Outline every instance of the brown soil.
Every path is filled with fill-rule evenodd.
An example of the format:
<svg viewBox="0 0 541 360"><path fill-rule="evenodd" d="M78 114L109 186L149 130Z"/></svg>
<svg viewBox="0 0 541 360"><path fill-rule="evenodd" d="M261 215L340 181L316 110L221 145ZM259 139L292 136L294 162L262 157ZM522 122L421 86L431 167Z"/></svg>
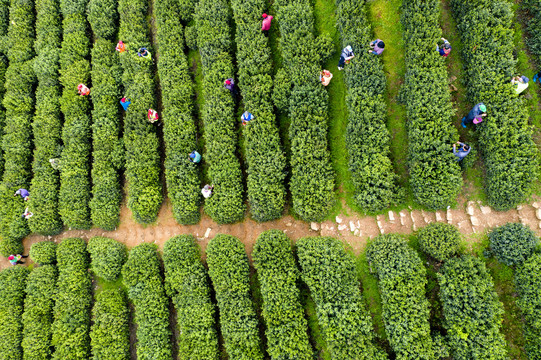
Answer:
<svg viewBox="0 0 541 360"><path fill-rule="evenodd" d="M473 217L466 213L467 202L456 209L434 212L404 209L400 213L394 212L383 215L362 217L355 216L339 216L340 224L335 221L326 221L318 225L318 231L311 230L311 224L295 219L291 216L285 216L278 220L260 224L248 218L244 222L228 225L219 225L204 214L199 224L187 226L177 224L172 214L170 202L166 200L161 209L157 221L153 224L144 226L135 222L126 206L121 208L120 225L116 230L110 232L95 228L88 230L67 230L56 236L31 235L23 240L26 254L33 243L49 239L57 242L70 237L79 237L86 240L95 236L106 236L125 243L129 248L144 242L155 243L162 249L165 242L173 236L181 234L191 234L197 238L201 246L203 255L209 240L219 233L230 234L240 239L245 245L246 251L250 255L257 237L264 231L272 229L282 230L294 241L306 236L330 236L338 238L348 243L357 255L364 247L367 240L383 233L392 233L409 234L431 222L447 222L457 226L469 242L478 239L475 233L482 233L491 228L510 222L521 222L529 226L541 236L540 223L536 215L536 209L541 205L536 202L504 212L497 212L486 207L482 208L479 203L470 203L474 211ZM9 262L3 257L0 261L0 268L9 267ZM208 229L210 229L209 237L204 236ZM351 231L352 226L357 231ZM354 214L353 210L347 212Z"/></svg>

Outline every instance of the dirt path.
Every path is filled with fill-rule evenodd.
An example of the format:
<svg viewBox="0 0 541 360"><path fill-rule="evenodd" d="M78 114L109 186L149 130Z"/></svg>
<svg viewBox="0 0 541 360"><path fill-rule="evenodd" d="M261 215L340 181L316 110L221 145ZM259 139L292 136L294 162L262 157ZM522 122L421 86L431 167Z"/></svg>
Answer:
<svg viewBox="0 0 541 360"><path fill-rule="evenodd" d="M520 222L529 226L539 235L541 235L541 199L535 199L536 201L505 212L497 212L476 202L461 202L462 206L445 211L430 212L421 210L411 210L406 208L399 212L389 212L385 215L363 217L357 216L337 216L335 220L311 224L286 216L276 221L261 223L248 219L241 223L229 225L219 225L212 221L208 216L204 215L200 223L196 225L185 226L177 224L173 217L169 201L165 202L160 211L158 223L148 226L143 226L135 222L126 206L121 207L121 225L114 231L105 231L95 228L87 231L75 230L67 230L56 236L31 235L24 239L25 253L29 250L31 244L49 239L57 242L70 237L80 237L86 240L95 236L106 236L125 243L129 248L144 242L155 243L162 249L165 242L173 236L181 234L190 234L196 236L204 252L209 240L219 233L230 234L240 239L245 245L247 253L251 254L255 242L261 232L272 229L282 230L294 241L306 236L332 236L347 242L358 255L368 240L382 233L392 233L409 234L431 222L445 222L456 225L469 243L477 242L479 238L476 234L482 233L486 230L510 222ZM7 259L3 257L0 261L0 269L9 266Z"/></svg>

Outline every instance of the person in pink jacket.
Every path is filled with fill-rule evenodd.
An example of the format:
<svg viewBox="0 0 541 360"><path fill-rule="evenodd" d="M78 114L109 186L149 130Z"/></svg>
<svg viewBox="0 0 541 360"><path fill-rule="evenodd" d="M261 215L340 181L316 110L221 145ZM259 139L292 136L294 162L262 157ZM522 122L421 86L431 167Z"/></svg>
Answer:
<svg viewBox="0 0 541 360"><path fill-rule="evenodd" d="M272 19L273 21L273 16L269 15L268 15L265 13L263 13L262 16L263 18L261 31L267 32L270 30Z"/></svg>

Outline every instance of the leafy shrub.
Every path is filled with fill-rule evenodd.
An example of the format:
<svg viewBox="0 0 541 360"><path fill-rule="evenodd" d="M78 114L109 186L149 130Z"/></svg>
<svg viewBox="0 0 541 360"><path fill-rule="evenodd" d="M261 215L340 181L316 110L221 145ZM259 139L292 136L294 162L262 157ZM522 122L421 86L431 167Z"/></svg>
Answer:
<svg viewBox="0 0 541 360"><path fill-rule="evenodd" d="M409 247L404 239L396 235L381 235L367 246L367 260L379 279L378 285L382 299L382 310L385 327L391 347L395 352L398 359L417 359L432 360L439 359L438 349L430 335L429 317L430 313L429 304L425 296L426 290L426 271L417 253Z"/></svg>
<svg viewBox="0 0 541 360"><path fill-rule="evenodd" d="M2 140L2 147L4 159L4 171L0 191L0 252L3 256L24 251L20 240L30 232L26 221L22 216L26 205L20 197L13 197L14 192L20 188L29 188L31 173L32 143L31 122L34 110L33 89L35 78L31 61L34 55L33 47L34 41L34 12L33 3L25 0L14 0L10 2L9 13L9 24L5 47L9 63L5 76L5 92L3 100L3 105L6 109Z"/></svg>
<svg viewBox="0 0 541 360"><path fill-rule="evenodd" d="M541 33L541 0L526 0L521 3L523 8L527 11L531 18L528 19L527 24L528 39L526 41L531 53L537 57L538 64L541 56L541 43L540 39Z"/></svg>
<svg viewBox="0 0 541 360"><path fill-rule="evenodd" d="M440 16L440 6L437 0L406 0L403 5L401 20L404 27L406 74L402 91L405 97L408 120L408 163L411 185L416 201L422 205L434 210L446 207L454 203L463 183L460 167L452 152L452 144L458 140L458 131L450 124L454 114L447 80L448 76L445 60L435 51L428 51L427 46L436 42L443 35L439 24Z"/></svg>
<svg viewBox="0 0 541 360"><path fill-rule="evenodd" d="M291 93L292 84L287 71L285 68L280 68L277 72L274 78L274 86L272 95L273 103L280 111L285 112L289 105L289 97Z"/></svg>
<svg viewBox="0 0 541 360"><path fill-rule="evenodd" d="M487 359L508 359L505 340L500 330L502 323L503 308L494 289L493 281L485 266L484 262L472 256L465 256L460 258L454 258L447 261L437 275L440 287L440 297L443 307L448 343L454 360Z"/></svg>
<svg viewBox="0 0 541 360"><path fill-rule="evenodd" d="M197 2L197 0L179 0L180 9L179 10L180 19L184 22L188 22L192 19L195 9Z"/></svg>
<svg viewBox="0 0 541 360"><path fill-rule="evenodd" d="M93 323L90 335L91 339L92 357L95 360L115 360L130 359L129 311L125 293L122 289L105 289L97 294L92 312L92 317Z"/></svg>
<svg viewBox="0 0 541 360"><path fill-rule="evenodd" d="M300 275L295 263L295 259L292 252L289 238L280 230L271 230L263 233L259 236L252 252L253 263L256 269L263 301L263 307L262 311L266 324L267 351L272 359L292 358L309 360L313 358L313 351L308 336L308 325L304 315L304 310L300 302L300 294L297 284Z"/></svg>
<svg viewBox="0 0 541 360"><path fill-rule="evenodd" d="M23 330L22 348L25 360L35 360L50 359L52 351L51 344L53 316L54 299L56 286L57 274L57 268L53 265L44 265L33 270L28 276L26 288L26 296L24 304L24 312L22 316Z"/></svg>
<svg viewBox="0 0 541 360"><path fill-rule="evenodd" d="M147 112L149 108L157 109L154 91L155 87L152 69L152 62L147 59L137 56L136 52L140 47L145 47L153 54L149 38L149 27L147 22L148 2L143 0L119 0L120 25L118 37L126 43L129 50L119 55L124 72L122 79L126 97L130 99L132 103L124 118L125 170L125 174L127 182L128 206L137 222L147 224L155 221L162 202L162 188L160 178L160 162L159 143L155 128L156 124L151 124L147 119Z"/></svg>
<svg viewBox="0 0 541 360"><path fill-rule="evenodd" d="M192 82L188 69L188 63L184 51L183 35L178 13L178 0L165 0L154 3L157 25L157 38L160 51L158 62L158 71L162 93L162 99L164 130L164 137L166 157L165 162L165 171L168 194L172 204L174 217L180 224L194 224L199 222L201 196L200 192L199 165L189 162L188 154L197 149L197 133L193 115L193 107L192 100L194 93Z"/></svg>
<svg viewBox="0 0 541 360"><path fill-rule="evenodd" d="M118 13L117 8L118 4L118 0L89 0L87 8L87 18L92 28L93 33L95 37L104 39L113 40L117 30Z"/></svg>
<svg viewBox="0 0 541 360"><path fill-rule="evenodd" d="M345 80L348 90L346 98L346 103L348 110L348 123L346 133L346 144L349 154L349 168L355 188L354 202L361 208L367 211L376 212L388 207L399 200L404 193L398 188L397 181L398 177L394 172L393 165L390 159L390 136L386 126L386 106L384 97L386 93L386 80L381 59L372 55L360 48L361 44L368 44L372 39L370 25L367 18L364 1L346 0L337 0L337 25L342 37L342 47L352 44L355 48L356 58L345 68Z"/></svg>
<svg viewBox="0 0 541 360"><path fill-rule="evenodd" d="M144 243L132 249L122 271L124 285L128 288L128 295L135 308L135 316L134 321L137 326L136 334L137 338L136 348L138 360L172 360L172 351L170 339L168 300L164 290L163 281L160 271L160 264L155 244Z"/></svg>
<svg viewBox="0 0 541 360"><path fill-rule="evenodd" d="M249 264L243 245L238 239L228 235L219 234L209 242L206 251L210 277L215 291L220 317L220 326L226 350L231 360L252 360L263 359L258 331L258 320L250 294Z"/></svg>
<svg viewBox="0 0 541 360"><path fill-rule="evenodd" d="M28 204L29 210L35 215L27 220L31 231L45 235L51 235L61 232L63 225L59 215L58 201L60 181L58 171L52 168L49 159L59 157L60 153L62 123L60 109L59 58L62 30L59 9L59 2L55 0L38 0L36 4L36 38L35 47L37 56L34 60L34 71L38 80L38 87L36 91L36 110L33 124L34 146L33 178L29 189L31 196Z"/></svg>
<svg viewBox="0 0 541 360"><path fill-rule="evenodd" d="M196 7L195 18L195 24L197 31L197 41L202 63L204 76L203 85L205 102L202 111L206 149L204 156L208 165L207 177L214 186L213 195L205 201L205 212L215 221L219 223L233 223L243 219L245 207L243 200L243 194L242 173L236 153L237 138L235 128L237 121L234 111L234 101L228 90L224 88L223 83L225 79L234 77L234 70L230 51L232 44L229 25L230 19L230 12L228 3L224 0L201 0ZM221 14L219 18L215 16Z"/></svg>
<svg viewBox="0 0 541 360"><path fill-rule="evenodd" d="M443 223L432 223L421 229L418 234L419 242L422 251L439 261L445 261L447 260L458 252L460 244L460 232L455 226Z"/></svg>
<svg viewBox="0 0 541 360"><path fill-rule="evenodd" d="M479 134L479 148L483 155L487 173L486 190L489 205L498 210L506 210L514 207L525 199L531 191L532 183L537 177L538 170L537 149L532 139L532 128L528 123L528 113L521 97L517 97L509 78L516 73L516 62L513 58L514 44L514 32L512 28L514 20L511 4L502 0L461 1L453 0L451 4L456 18L464 46L463 57L465 61L465 76L469 101L473 103L483 102L486 106L488 115L482 123L477 125Z"/></svg>
<svg viewBox="0 0 541 360"><path fill-rule="evenodd" d="M32 244L29 253L31 260L41 265L52 264L56 263L56 258L57 244L51 241L43 241Z"/></svg>
<svg viewBox="0 0 541 360"><path fill-rule="evenodd" d="M489 233L490 249L499 261L509 266L520 265L531 256L538 244L539 240L533 231L528 227L519 223L508 223L506 224L494 229Z"/></svg>
<svg viewBox="0 0 541 360"><path fill-rule="evenodd" d="M233 0L231 4L237 28L236 33L237 56L239 71L239 87L243 96L244 108L254 114L256 119L247 126L243 126L247 167L247 191L251 216L258 222L274 220L282 216L286 202L285 175L286 160L281 144L272 102L272 59L268 39L261 30L261 16L267 5L265 1L259 0Z"/></svg>
<svg viewBox="0 0 541 360"><path fill-rule="evenodd" d="M199 249L193 236L187 235L180 235L172 238L165 243L163 256L165 271L165 288L168 295L172 300L177 313L177 324L179 332L178 341L178 352L180 360L189 360L197 358L199 360L219 360L218 339L215 318L215 307L211 300L211 293L206 270L201 262Z"/></svg>
<svg viewBox="0 0 541 360"><path fill-rule="evenodd" d="M125 245L113 239L102 237L94 237L89 240L87 249L91 257L91 267L93 272L98 276L109 281L115 281L121 273L123 264L124 264L127 258L127 250Z"/></svg>
<svg viewBox="0 0 541 360"><path fill-rule="evenodd" d="M184 30L185 30L184 34L185 38L185 42L187 47L192 50L197 50L197 29L196 27L192 25L193 26L186 26Z"/></svg>
<svg viewBox="0 0 541 360"><path fill-rule="evenodd" d="M369 314L363 303L359 289L359 283L356 276L355 264L351 256L347 254L342 243L334 238L324 237L302 238L297 243L299 262L302 269L302 278L310 289L311 295L315 302L318 320L333 359L387 359L386 354L375 347L373 343L375 339L371 319Z"/></svg>
<svg viewBox="0 0 541 360"><path fill-rule="evenodd" d="M22 359L22 352L21 343L23 335L23 325L20 319L23 313L24 290L26 285L26 280L29 272L26 267L18 266L2 270L0 273L0 349L3 359L18 360Z"/></svg>
<svg viewBox="0 0 541 360"><path fill-rule="evenodd" d="M518 267L515 273L515 283L518 295L517 304L521 311L524 319L524 327L525 349L529 359L537 359L541 358L541 297L539 290L541 287L541 254L534 254L524 262L522 266Z"/></svg>
<svg viewBox="0 0 541 360"><path fill-rule="evenodd" d="M328 95L326 91L321 85L317 77L323 62L317 40L314 35L315 30L312 6L310 0L279 0L274 3L281 35L280 44L284 64L292 87L289 96L288 111L291 122L289 129L289 137L291 144L291 174L290 187L293 211L306 221L320 221L324 219L334 203L334 176L327 139L327 117ZM282 89L286 89L285 85L281 84Z"/></svg>
<svg viewBox="0 0 541 360"><path fill-rule="evenodd" d="M92 301L92 285L90 275L88 271L88 255L85 241L79 238L69 238L59 244L57 249L58 277L56 286L54 312L54 321L52 327L52 339L51 344L54 348L53 360L70 359L75 360L90 359L90 340L89 336L90 324L90 313Z"/></svg>

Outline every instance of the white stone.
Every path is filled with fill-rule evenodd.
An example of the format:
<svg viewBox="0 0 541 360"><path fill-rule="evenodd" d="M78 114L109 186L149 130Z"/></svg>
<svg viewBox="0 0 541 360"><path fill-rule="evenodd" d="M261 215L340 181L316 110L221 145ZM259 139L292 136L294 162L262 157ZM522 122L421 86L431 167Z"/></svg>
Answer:
<svg viewBox="0 0 541 360"><path fill-rule="evenodd" d="M377 224L379 228L381 234L385 233L384 232L382 225L380 221L377 221Z"/></svg>
<svg viewBox="0 0 541 360"><path fill-rule="evenodd" d="M537 208L539 209L536 209L536 215L537 219L541 220L541 209Z"/></svg>
<svg viewBox="0 0 541 360"><path fill-rule="evenodd" d="M393 211L389 211L388 213L389 219L392 222L396 221L395 220L394 212Z"/></svg>
<svg viewBox="0 0 541 360"><path fill-rule="evenodd" d="M353 221L350 221L349 223L350 229L353 233L356 229L356 227Z"/></svg>
<svg viewBox="0 0 541 360"><path fill-rule="evenodd" d="M415 224L415 220L412 212L410 212L410 216L413 223L414 224Z"/></svg>
<svg viewBox="0 0 541 360"><path fill-rule="evenodd" d="M206 240L202 237L197 237L198 242L199 241L201 241Z"/></svg>
<svg viewBox="0 0 541 360"><path fill-rule="evenodd" d="M413 231L416 231L417 229L417 227L415 223L413 223L412 227Z"/></svg>
<svg viewBox="0 0 541 360"><path fill-rule="evenodd" d="M358 229L362 228L361 227L360 219L359 221L358 219L356 224Z"/></svg>
<svg viewBox="0 0 541 360"><path fill-rule="evenodd" d="M541 205L537 202L533 202L532 205L534 208L539 208L540 206Z"/></svg>
<svg viewBox="0 0 541 360"><path fill-rule="evenodd" d="M474 226L479 226L480 224L479 219L477 217L473 216L470 217L470 219L473 227Z"/></svg>
<svg viewBox="0 0 541 360"><path fill-rule="evenodd" d="M342 224L338 226L338 230L341 231L346 230L348 228L347 225Z"/></svg>
<svg viewBox="0 0 541 360"><path fill-rule="evenodd" d="M474 214L474 207L472 205L468 205L467 209L466 211L469 216L473 216Z"/></svg>
<svg viewBox="0 0 541 360"><path fill-rule="evenodd" d="M482 214L486 215L491 213L491 208L488 206L480 206L480 207Z"/></svg>
<svg viewBox="0 0 541 360"><path fill-rule="evenodd" d="M207 228L207 229L204 236L206 238L208 238L211 232L211 228Z"/></svg>
<svg viewBox="0 0 541 360"><path fill-rule="evenodd" d="M520 211L524 208L523 207L522 205L518 205L517 208L518 211Z"/></svg>
<svg viewBox="0 0 541 360"><path fill-rule="evenodd" d="M289 227L293 224L291 222L290 222L285 225Z"/></svg>
<svg viewBox="0 0 541 360"><path fill-rule="evenodd" d="M539 228L541 229L541 221L539 224Z"/></svg>
<svg viewBox="0 0 541 360"><path fill-rule="evenodd" d="M311 230L316 231L320 230L319 229L319 224L315 222L311 222Z"/></svg>
<svg viewBox="0 0 541 360"><path fill-rule="evenodd" d="M338 216L336 216L336 223L340 223L338 224L342 223L343 219Z"/></svg>
<svg viewBox="0 0 541 360"><path fill-rule="evenodd" d="M360 231L357 229L354 230L354 235L357 236L359 235Z"/></svg>
<svg viewBox="0 0 541 360"><path fill-rule="evenodd" d="M446 213L447 221L450 224L452 221L452 213L450 209L447 209L447 215Z"/></svg>
<svg viewBox="0 0 541 360"><path fill-rule="evenodd" d="M330 231L333 231L334 230L334 226L332 226L328 227L329 232Z"/></svg>
<svg viewBox="0 0 541 360"><path fill-rule="evenodd" d="M436 221L438 222L442 222L443 220L442 214L438 211L436 211Z"/></svg>

